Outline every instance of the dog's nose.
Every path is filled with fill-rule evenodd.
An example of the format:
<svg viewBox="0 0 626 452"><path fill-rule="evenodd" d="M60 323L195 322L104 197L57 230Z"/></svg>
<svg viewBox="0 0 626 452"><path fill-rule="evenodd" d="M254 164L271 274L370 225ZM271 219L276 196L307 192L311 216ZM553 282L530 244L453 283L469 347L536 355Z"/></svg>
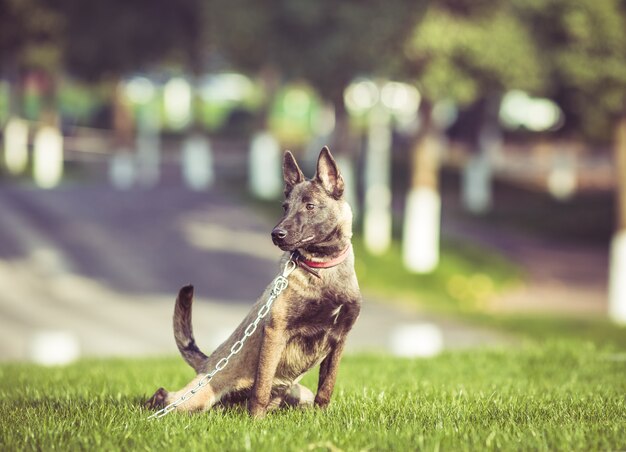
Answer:
<svg viewBox="0 0 626 452"><path fill-rule="evenodd" d="M288 233L285 229L277 227L272 231L271 235L274 240L280 239L284 239L286 237Z"/></svg>

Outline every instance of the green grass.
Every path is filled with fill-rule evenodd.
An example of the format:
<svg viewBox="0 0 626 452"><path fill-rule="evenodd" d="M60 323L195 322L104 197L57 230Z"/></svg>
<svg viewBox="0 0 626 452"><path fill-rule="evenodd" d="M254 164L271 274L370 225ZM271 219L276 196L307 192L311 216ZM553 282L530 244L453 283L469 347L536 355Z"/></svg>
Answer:
<svg viewBox="0 0 626 452"><path fill-rule="evenodd" d="M502 314L466 313L460 317L466 321L501 330L506 333L515 335L528 340L540 341L563 340L591 342L598 346L607 346L626 351L626 325L617 325L605 317L588 315L584 317L579 315L535 314L530 313L522 314Z"/></svg>
<svg viewBox="0 0 626 452"><path fill-rule="evenodd" d="M360 237L356 237L353 241L356 256L355 265L361 288L365 293L380 299L393 299L411 303L442 311L473 311L483 308L488 299L498 292L519 284L523 277L521 269L500 255L468 244L445 240L441 243L441 258L437 269L429 274L413 274L406 270L402 264L402 256L399 242L394 241L388 251L382 256L373 256L366 251Z"/></svg>
<svg viewBox="0 0 626 452"><path fill-rule="evenodd" d="M0 450L200 450L439 450L616 450L626 448L626 356L611 348L599 348L591 343L560 341L540 345L530 343L515 350L481 350L447 353L432 359L404 359L370 355L344 357L332 403L328 410L292 410L276 412L259 421L251 420L241 408L193 415L171 414L161 420L146 421L147 412L140 404L158 385L181 386L190 378L191 372L179 358L140 360L83 361L67 367L49 368L18 364L0 366ZM303 382L314 388L315 375L308 375Z"/></svg>

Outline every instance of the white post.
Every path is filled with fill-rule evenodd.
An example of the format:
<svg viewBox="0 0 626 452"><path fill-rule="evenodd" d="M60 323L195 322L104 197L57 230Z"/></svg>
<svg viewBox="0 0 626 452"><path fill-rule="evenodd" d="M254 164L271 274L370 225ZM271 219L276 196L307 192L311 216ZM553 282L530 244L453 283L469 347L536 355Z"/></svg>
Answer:
<svg viewBox="0 0 626 452"><path fill-rule="evenodd" d="M558 200L563 201L570 199L575 194L578 183L577 179L576 158L575 154L568 153L567 151L561 151L553 157L552 166L548 175L547 184L548 189L551 195Z"/></svg>
<svg viewBox="0 0 626 452"><path fill-rule="evenodd" d="M209 140L202 134L196 133L187 137L184 141L181 156L181 164L184 182L189 189L197 191L202 191L208 189L212 184L214 179L213 160L212 152Z"/></svg>
<svg viewBox="0 0 626 452"><path fill-rule="evenodd" d="M188 81L180 77L174 77L167 82L164 87L163 92L164 111L166 116L166 120L169 125L175 129L180 130L187 126L192 121L192 110L193 96L192 87Z"/></svg>
<svg viewBox="0 0 626 452"><path fill-rule="evenodd" d="M612 320L619 324L626 325L626 229L616 233L611 241L610 259L609 290L609 315Z"/></svg>
<svg viewBox="0 0 626 452"><path fill-rule="evenodd" d="M409 357L420 357L424 358L433 357L442 352L444 348L444 340L443 333L437 325L430 323L424 323L420 324L412 324L400 325L391 332L390 339L390 345L391 353L396 356Z"/></svg>
<svg viewBox="0 0 626 452"><path fill-rule="evenodd" d="M113 187L119 190L129 190L135 183L137 175L136 164L134 157L130 149L124 148L120 148L115 151L109 160L109 181Z"/></svg>
<svg viewBox="0 0 626 452"><path fill-rule="evenodd" d="M436 269L439 261L441 202L440 194L433 188L426 186L412 188L407 197L404 221L403 258L405 267L410 271L416 273L429 273Z"/></svg>
<svg viewBox="0 0 626 452"><path fill-rule="evenodd" d="M52 188L57 185L61 180L63 172L63 138L60 132L57 128L50 126L44 126L36 133L34 141L33 172L35 183L42 188Z"/></svg>
<svg viewBox="0 0 626 452"><path fill-rule="evenodd" d="M35 333L31 339L29 346L30 350L30 359L35 363L46 366L52 366L65 365L74 361L80 357L80 344L79 339L74 332L66 330L43 330Z"/></svg>
<svg viewBox="0 0 626 452"><path fill-rule="evenodd" d="M17 175L23 173L27 167L28 159L28 123L24 120L14 117L8 121L4 131L4 156L6 167L12 174Z"/></svg>
<svg viewBox="0 0 626 452"><path fill-rule="evenodd" d="M412 188L407 195L403 231L403 261L407 270L416 273L428 273L435 270L439 261L441 210L441 198L438 190L437 173L438 173L441 148L441 138L438 133L430 132L423 140L417 152L412 184Z"/></svg>
<svg viewBox="0 0 626 452"><path fill-rule="evenodd" d="M271 133L264 131L254 135L251 142L249 158L249 188L254 197L261 199L270 200L280 197L283 187L283 182L281 169L282 165L282 158L278 143Z"/></svg>
<svg viewBox="0 0 626 452"><path fill-rule="evenodd" d="M492 205L491 184L491 167L488 156L481 154L471 156L466 163L463 169L462 176L462 199L465 209L471 213L476 214L481 214L490 210Z"/></svg>
<svg viewBox="0 0 626 452"><path fill-rule="evenodd" d="M391 144L390 113L381 103L377 103L368 114L368 138L366 151L365 172L365 196L363 220L364 234L364 242L367 250L372 254L381 255L388 249L391 243L392 235L391 195L390 182L390 152Z"/></svg>
<svg viewBox="0 0 626 452"><path fill-rule="evenodd" d="M626 325L626 116L622 116L618 122L615 129L614 160L616 171L617 223L616 232L611 243L611 248L609 282L609 316L616 323Z"/></svg>

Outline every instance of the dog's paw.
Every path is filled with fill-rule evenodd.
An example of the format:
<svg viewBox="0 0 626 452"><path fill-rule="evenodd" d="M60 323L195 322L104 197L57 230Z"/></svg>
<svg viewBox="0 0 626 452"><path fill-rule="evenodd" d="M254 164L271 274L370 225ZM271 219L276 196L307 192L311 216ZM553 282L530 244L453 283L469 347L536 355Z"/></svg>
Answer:
<svg viewBox="0 0 626 452"><path fill-rule="evenodd" d="M329 406L330 400L329 398L322 397L318 396L316 396L314 402L314 406L323 409Z"/></svg>
<svg viewBox="0 0 626 452"><path fill-rule="evenodd" d="M300 384L293 384L286 392L283 399L283 405L291 407L299 407L304 408L313 406L315 397L312 391L306 387Z"/></svg>
<svg viewBox="0 0 626 452"><path fill-rule="evenodd" d="M168 392L162 387L157 390L153 396L144 403L144 407L150 409L160 409L166 406L166 402L168 394Z"/></svg>
<svg viewBox="0 0 626 452"><path fill-rule="evenodd" d="M250 404L249 407L249 415L255 419L261 419L265 417L267 413L267 408L264 407L258 404Z"/></svg>

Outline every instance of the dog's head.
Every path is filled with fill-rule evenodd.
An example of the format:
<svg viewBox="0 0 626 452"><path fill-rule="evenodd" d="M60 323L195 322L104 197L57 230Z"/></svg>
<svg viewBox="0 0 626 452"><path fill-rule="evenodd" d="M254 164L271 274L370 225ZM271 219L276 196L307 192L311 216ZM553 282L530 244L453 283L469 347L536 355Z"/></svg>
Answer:
<svg viewBox="0 0 626 452"><path fill-rule="evenodd" d="M336 163L327 147L321 150L317 163L317 172L313 179L307 181L290 151L285 152L283 162L283 172L285 188L284 216L272 231L272 242L286 252L298 249L318 249L346 246L345 242L351 238L352 213L349 206L344 199L344 182Z"/></svg>

